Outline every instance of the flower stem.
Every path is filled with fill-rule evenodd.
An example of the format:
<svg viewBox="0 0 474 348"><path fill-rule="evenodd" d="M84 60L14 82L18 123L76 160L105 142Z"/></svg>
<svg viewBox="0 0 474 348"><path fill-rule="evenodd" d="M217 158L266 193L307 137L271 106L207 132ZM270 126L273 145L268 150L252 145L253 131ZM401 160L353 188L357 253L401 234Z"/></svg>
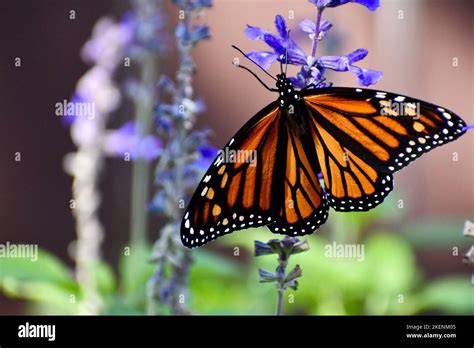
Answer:
<svg viewBox="0 0 474 348"><path fill-rule="evenodd" d="M146 206L148 202L149 183L150 173L148 161L138 158L133 163L132 177L131 208L130 242L133 246L146 243L147 223L147 217ZM143 93L134 98L137 126L137 137L140 141L151 132L153 108L154 104L153 94L154 88L154 83L157 78L157 63L155 55L146 55L141 63L141 69L140 84L144 86Z"/></svg>
<svg viewBox="0 0 474 348"><path fill-rule="evenodd" d="M288 259L284 259L280 254L280 256L278 260L279 264L276 269L277 283L276 282L277 294L277 316L282 315L283 298L286 288L285 280L286 276L286 268L288 261Z"/></svg>
<svg viewBox="0 0 474 348"><path fill-rule="evenodd" d="M282 315L283 299L284 293L284 289L278 289L277 287L277 316L281 316Z"/></svg>
<svg viewBox="0 0 474 348"><path fill-rule="evenodd" d="M322 15L323 10L322 8L318 8L317 10L316 23L315 35L313 39L312 47L311 52L311 56L315 58L316 54L319 38L320 32L320 26Z"/></svg>
<svg viewBox="0 0 474 348"><path fill-rule="evenodd" d="M277 304L276 315L279 316L283 314L283 299L286 289L290 288L294 290L298 289L298 283L296 279L302 276L301 266L297 265L293 269L286 274L286 269L291 255L303 252L309 250L309 244L305 241L300 241L299 239L286 236L281 240L273 239L266 243L258 241L254 242L255 248L254 252L256 256L260 256L274 254L278 254L278 264L275 273L270 272L260 268L259 269L260 282L263 283L274 282L277 290Z"/></svg>

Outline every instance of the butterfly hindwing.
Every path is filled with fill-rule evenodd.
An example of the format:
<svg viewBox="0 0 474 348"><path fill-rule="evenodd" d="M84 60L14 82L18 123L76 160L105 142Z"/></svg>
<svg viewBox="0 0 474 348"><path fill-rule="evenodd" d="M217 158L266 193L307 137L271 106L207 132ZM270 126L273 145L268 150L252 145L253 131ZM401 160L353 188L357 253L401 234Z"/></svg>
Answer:
<svg viewBox="0 0 474 348"><path fill-rule="evenodd" d="M318 176L320 169L314 150L311 147L311 140L305 130L306 126L300 127L303 131L299 133L291 124L289 118L292 115L287 115L285 129L286 134L282 134L281 139L285 145L286 151L282 153L285 159L284 164L280 169L284 176L282 183L283 190L280 194L280 198L281 206L275 222L268 226L272 232L292 236L304 235L312 233L327 221L328 213L328 206L325 195L319 182Z"/></svg>

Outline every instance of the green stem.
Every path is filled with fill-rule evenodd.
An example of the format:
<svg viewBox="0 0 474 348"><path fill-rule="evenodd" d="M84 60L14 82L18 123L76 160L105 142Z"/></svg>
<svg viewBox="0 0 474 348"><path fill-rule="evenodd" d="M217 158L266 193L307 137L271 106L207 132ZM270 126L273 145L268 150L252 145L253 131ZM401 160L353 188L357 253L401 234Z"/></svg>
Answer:
<svg viewBox="0 0 474 348"><path fill-rule="evenodd" d="M150 177L150 170L149 163L145 160L136 158L133 162L132 177L131 204L130 241L131 245L138 245L146 243L148 226L146 207L148 202L148 198ZM141 63L140 81L140 85L144 86L144 93L140 93L134 100L136 115L137 134L139 139L142 139L151 133L153 108L154 102L154 85L157 79L158 71L158 64L155 56L147 55Z"/></svg>
<svg viewBox="0 0 474 348"><path fill-rule="evenodd" d="M286 267L288 263L288 259L284 260L280 257L278 260L279 264L276 270L276 272L278 279L276 286L277 288L277 316L278 316L282 315L283 299L286 288L285 289Z"/></svg>
<svg viewBox="0 0 474 348"><path fill-rule="evenodd" d="M281 316L282 315L283 299L285 290L280 288L279 289L279 285L277 285L277 316Z"/></svg>

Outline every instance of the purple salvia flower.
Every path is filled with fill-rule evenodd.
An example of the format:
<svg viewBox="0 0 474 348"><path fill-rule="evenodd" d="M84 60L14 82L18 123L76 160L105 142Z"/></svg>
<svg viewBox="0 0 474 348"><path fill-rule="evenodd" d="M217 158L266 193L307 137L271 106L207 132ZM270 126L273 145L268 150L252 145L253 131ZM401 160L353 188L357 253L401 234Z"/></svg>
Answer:
<svg viewBox="0 0 474 348"><path fill-rule="evenodd" d="M259 52L255 51L251 51L247 53L247 56L258 65L262 67L262 68L266 70L277 60L278 56L278 55L272 52L266 51L261 51Z"/></svg>
<svg viewBox="0 0 474 348"><path fill-rule="evenodd" d="M346 4L347 3L356 3L364 6L370 10L371 11L375 11L380 5L380 0L309 0L310 3L315 4L318 8L322 9L328 7L335 7Z"/></svg>
<svg viewBox="0 0 474 348"><path fill-rule="evenodd" d="M364 49L358 49L345 56L323 56L319 57L316 61L317 66L337 71L349 71L355 74L358 78L358 84L362 86L367 86L375 83L382 78L383 74L381 71L374 70L368 69L363 69L352 64L363 59L368 55L368 51Z"/></svg>
<svg viewBox="0 0 474 348"><path fill-rule="evenodd" d="M281 62L285 62L285 55L287 49L288 60L288 64L298 65L302 65L306 64L306 55L304 51L288 34L286 24L282 16L277 15L275 19L275 26L279 35L272 34L258 27L248 26L244 33L250 40L262 40L273 49L273 52L263 51L265 52L250 52L252 59L259 63L263 67L268 68L271 64L277 60Z"/></svg>
<svg viewBox="0 0 474 348"><path fill-rule="evenodd" d="M195 68L192 53L196 44L210 37L209 27L199 23L200 13L203 8L212 6L212 0L172 0L184 13L184 19L178 22L175 32L175 36L179 57L179 65L175 81L163 77L160 82L160 100L154 111L157 128L164 145L156 166L155 177L156 193L150 208L160 213L165 225L160 228L160 236L153 247L152 260L157 263L157 269L148 284L150 304L158 300L163 304L168 306L172 314L185 314L189 313L177 295L187 291L188 275L191 259L189 250L183 250L178 235L182 211L180 205L175 204L177 200L187 200L217 152L208 145L209 131L192 131L199 113L205 111L205 103L194 96L193 75ZM162 273L165 268L170 270L166 274Z"/></svg>
<svg viewBox="0 0 474 348"><path fill-rule="evenodd" d="M248 38L252 40L263 40L264 35L267 34L268 34L268 32L260 28L248 25L247 24L247 28L244 31L244 33L247 37Z"/></svg>
<svg viewBox="0 0 474 348"><path fill-rule="evenodd" d="M299 23L300 29L309 34L311 39L313 39L315 34L316 34L316 23L311 20L307 19L305 19ZM329 21L325 20L322 20L320 24L319 29L318 39L320 40L324 38L329 30L331 29L333 25Z"/></svg>
<svg viewBox="0 0 474 348"><path fill-rule="evenodd" d="M251 51L247 54L250 59L266 70L276 61L285 63L287 54L288 58L286 63L301 66L300 72L294 77L288 78L296 88L322 88L331 86L330 82L324 82L324 74L326 69L342 72L349 71L357 76L359 85L366 86L376 83L384 74L380 71L361 68L353 64L367 57L368 52L364 49L358 49L345 56L324 56L317 58L316 54L318 42L324 38L333 25L329 21L320 19L325 7L334 7L352 2L360 4L373 11L380 6L379 0L309 0L318 7L316 22L306 19L299 23L300 29L308 34L313 43L310 56L306 54L301 48L289 35L286 23L282 16L276 16L275 23L277 34L273 34L261 28L248 25L244 32L249 39L264 41L273 51Z"/></svg>
<svg viewBox="0 0 474 348"><path fill-rule="evenodd" d="M300 72L297 75L297 77L289 77L289 79L296 88L300 88L302 89L311 84L315 85L323 78L324 68L314 66L310 66L313 64L309 64L302 67ZM322 87L321 83L318 87Z"/></svg>

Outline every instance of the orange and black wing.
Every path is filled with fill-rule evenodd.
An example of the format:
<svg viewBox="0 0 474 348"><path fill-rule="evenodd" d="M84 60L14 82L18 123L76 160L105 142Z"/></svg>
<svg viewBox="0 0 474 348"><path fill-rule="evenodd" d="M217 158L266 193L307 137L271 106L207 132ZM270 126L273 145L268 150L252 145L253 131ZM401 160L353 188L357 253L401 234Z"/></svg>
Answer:
<svg viewBox="0 0 474 348"><path fill-rule="evenodd" d="M290 235L310 234L327 220L328 208L324 193L318 181L319 168L314 150L308 150L313 139L308 135L301 137L292 129L285 109L278 107L276 103L272 103L255 116L230 140L208 170L191 199L181 224L181 238L184 245L190 248L200 246L225 234L251 227L268 226L272 232ZM228 154L237 156L234 161L229 158Z"/></svg>
<svg viewBox="0 0 474 348"><path fill-rule="evenodd" d="M329 208L325 194L319 182L318 175L321 171L318 162L312 139L304 124L306 120L301 117L299 125L288 118L295 117L287 114L284 130L280 136L283 147L279 152L283 160L280 170L283 176L279 187L274 189L278 191L280 206L276 208L274 221L268 226L272 232L294 236L309 234L313 232L326 222Z"/></svg>
<svg viewBox="0 0 474 348"><path fill-rule="evenodd" d="M461 118L451 111L429 103L402 95L365 89L341 88L330 88L304 95L303 99L308 110L310 122L308 126L312 133L313 143L323 175L330 206L339 211L367 211L380 204L393 187L392 173L404 167L412 161L434 148L454 140L461 136L465 131L465 123Z"/></svg>
<svg viewBox="0 0 474 348"><path fill-rule="evenodd" d="M184 245L188 247L197 247L221 236L241 229L266 225L273 221L272 212L277 199L274 189L275 185L275 172L278 172L279 159L277 151L282 124L281 109L273 102L262 110L247 122L227 144L213 163L204 176L191 199L183 218L181 228L181 238Z"/></svg>

